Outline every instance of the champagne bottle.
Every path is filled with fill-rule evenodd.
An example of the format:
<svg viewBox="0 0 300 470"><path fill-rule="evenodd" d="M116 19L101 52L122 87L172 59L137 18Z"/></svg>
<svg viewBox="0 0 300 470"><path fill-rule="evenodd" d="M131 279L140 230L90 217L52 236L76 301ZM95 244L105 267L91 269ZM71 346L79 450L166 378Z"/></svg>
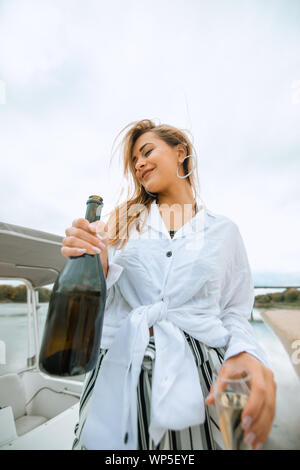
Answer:
<svg viewBox="0 0 300 470"><path fill-rule="evenodd" d="M99 352L101 338L106 297L106 280L99 254L91 255L86 253L77 257L70 257L55 282L49 304L39 358L39 364L40 370L51 375L66 376L74 376L84 374L95 367ZM87 202L87 208L85 217L90 223L100 219L104 199L98 196L90 196Z"/></svg>

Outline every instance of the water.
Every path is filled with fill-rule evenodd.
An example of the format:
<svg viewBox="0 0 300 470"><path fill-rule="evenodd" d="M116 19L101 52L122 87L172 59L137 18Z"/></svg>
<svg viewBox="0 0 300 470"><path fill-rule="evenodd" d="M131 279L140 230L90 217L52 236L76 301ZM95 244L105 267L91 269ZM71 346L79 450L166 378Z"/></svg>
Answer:
<svg viewBox="0 0 300 470"><path fill-rule="evenodd" d="M27 303L0 303L0 341L3 341L5 345L5 364L3 364L3 358L0 357L0 375L25 369L27 366L26 359L34 355L34 347L33 328L31 328L31 339L29 349L27 340L28 336ZM48 303L41 303L38 312L38 328L41 336L41 332L43 331L48 309Z"/></svg>

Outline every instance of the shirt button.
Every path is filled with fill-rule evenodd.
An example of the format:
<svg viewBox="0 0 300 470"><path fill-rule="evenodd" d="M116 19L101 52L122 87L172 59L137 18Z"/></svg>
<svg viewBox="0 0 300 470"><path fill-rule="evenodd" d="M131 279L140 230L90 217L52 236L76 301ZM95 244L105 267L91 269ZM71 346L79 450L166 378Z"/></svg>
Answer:
<svg viewBox="0 0 300 470"><path fill-rule="evenodd" d="M127 444L128 440L128 433L127 431L124 437L124 443Z"/></svg>
<svg viewBox="0 0 300 470"><path fill-rule="evenodd" d="M171 257L172 255L172 251L168 251L166 254L167 257Z"/></svg>

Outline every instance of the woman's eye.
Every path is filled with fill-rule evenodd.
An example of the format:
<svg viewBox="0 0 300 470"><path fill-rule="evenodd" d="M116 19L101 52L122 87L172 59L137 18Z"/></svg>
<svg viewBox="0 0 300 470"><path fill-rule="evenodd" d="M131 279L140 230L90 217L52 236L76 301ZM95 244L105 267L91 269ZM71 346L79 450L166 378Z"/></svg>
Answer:
<svg viewBox="0 0 300 470"><path fill-rule="evenodd" d="M152 149L148 150L148 151L144 153L144 156L149 156L147 155L151 153L153 149ZM133 161L132 159L134 166L136 164L136 160L138 159L134 158L133 157Z"/></svg>

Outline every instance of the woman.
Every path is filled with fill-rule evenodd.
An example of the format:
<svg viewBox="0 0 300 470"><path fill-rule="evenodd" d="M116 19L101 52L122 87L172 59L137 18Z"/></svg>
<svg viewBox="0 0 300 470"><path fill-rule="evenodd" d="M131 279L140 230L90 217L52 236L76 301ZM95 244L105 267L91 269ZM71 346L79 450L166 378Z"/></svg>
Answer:
<svg viewBox="0 0 300 470"><path fill-rule="evenodd" d="M195 159L191 142L183 131L168 125L156 125L151 121L146 119L132 124L123 139L125 177L131 174L134 184L134 194L112 212L106 225L103 221L91 224L86 219L76 219L66 233L61 252L65 257L100 253L107 281L107 298L99 360L95 369L87 375L80 403L80 418L75 430L74 449L223 449L224 445L217 422L212 391L212 369L216 370L221 378L225 373L224 364L238 364L246 367L251 372L251 393L242 414L245 442L254 449L261 449L270 431L275 411L276 384L263 350L256 341L248 320L253 306L254 292L250 269L244 245L238 227L227 217L214 214L206 208L197 193L195 177Z"/></svg>

